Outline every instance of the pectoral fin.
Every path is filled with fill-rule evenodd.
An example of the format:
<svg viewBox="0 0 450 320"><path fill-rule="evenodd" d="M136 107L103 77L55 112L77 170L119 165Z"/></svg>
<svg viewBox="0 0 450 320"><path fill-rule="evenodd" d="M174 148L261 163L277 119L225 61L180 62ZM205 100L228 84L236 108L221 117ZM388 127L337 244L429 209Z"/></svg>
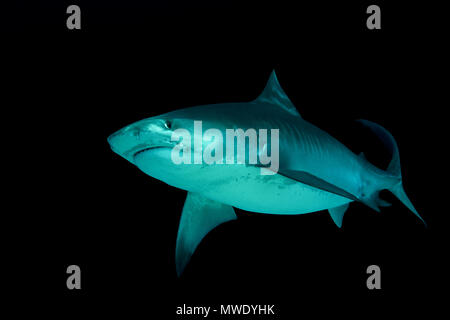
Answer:
<svg viewBox="0 0 450 320"><path fill-rule="evenodd" d="M348 202L347 204L337 207L333 208L328 210L330 214L331 217L337 226L340 228L342 227L343 218L345 213L349 206Z"/></svg>
<svg viewBox="0 0 450 320"><path fill-rule="evenodd" d="M189 192L186 199L181 217L176 245L176 268L178 276L181 275L195 250L203 238L213 229L223 223L229 221L236 219L234 209L230 206L208 199L197 193Z"/></svg>

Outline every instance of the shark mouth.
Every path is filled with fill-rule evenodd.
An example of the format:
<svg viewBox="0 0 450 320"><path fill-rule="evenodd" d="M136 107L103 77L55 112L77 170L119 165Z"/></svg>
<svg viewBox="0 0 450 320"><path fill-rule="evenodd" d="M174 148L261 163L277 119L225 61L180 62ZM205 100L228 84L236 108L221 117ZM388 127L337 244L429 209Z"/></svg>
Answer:
<svg viewBox="0 0 450 320"><path fill-rule="evenodd" d="M133 157L134 159L139 155L144 153L148 151L160 148L168 148L168 146L154 146L150 147L144 148L134 153Z"/></svg>
<svg viewBox="0 0 450 320"><path fill-rule="evenodd" d="M147 147L149 148L145 148L134 153L133 158L134 158L140 154L141 154L152 149L156 148L158 147Z"/></svg>

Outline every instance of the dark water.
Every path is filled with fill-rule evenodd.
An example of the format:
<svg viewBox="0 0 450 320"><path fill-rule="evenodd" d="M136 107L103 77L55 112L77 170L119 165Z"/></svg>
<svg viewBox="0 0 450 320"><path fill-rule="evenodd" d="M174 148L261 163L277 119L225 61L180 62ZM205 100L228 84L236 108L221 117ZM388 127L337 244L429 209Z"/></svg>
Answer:
<svg viewBox="0 0 450 320"><path fill-rule="evenodd" d="M437 95L446 83L438 80L441 72L441 43L432 6L379 2L382 12L382 30L368 31L365 25L367 2L351 3L322 2L290 4L225 2L141 2L78 1L82 14L82 30L66 30L66 7L76 2L56 1L43 4L17 3L18 13L9 25L12 42L4 45L11 54L4 61L8 67L6 93L13 97L3 103L14 112L1 117L14 128L5 132L5 141L20 140L13 144L26 154L11 159L18 165L12 186L14 206L3 212L9 241L2 244L12 256L4 261L14 272L7 274L20 298L29 295L36 304L60 315L122 315L132 318L141 315L159 318L176 318L176 307L185 304L218 307L222 304L275 304L276 318L291 319L314 315L320 318L328 314L376 318L387 315L408 316L419 313L430 316L441 307L438 292L446 278L447 234L438 181L445 180L438 164L442 150L440 125L444 104ZM200 245L181 279L176 278L174 257L177 226L186 194L144 175L110 150L106 140L108 135L131 122L179 108L209 103L252 100L261 92L273 68L277 73L280 83L303 117L340 139L356 152L364 151L371 162L385 168L390 158L378 140L352 121L361 117L381 124L393 134L399 144L406 192L430 227L426 230L417 218L388 193L382 195L394 205L378 214L359 204L352 204L344 219L344 228L339 230L326 212L297 216L265 216L237 210L238 220L215 229ZM66 268L75 263L82 269L82 291L66 290ZM381 268L382 290L368 291L366 268L373 263Z"/></svg>

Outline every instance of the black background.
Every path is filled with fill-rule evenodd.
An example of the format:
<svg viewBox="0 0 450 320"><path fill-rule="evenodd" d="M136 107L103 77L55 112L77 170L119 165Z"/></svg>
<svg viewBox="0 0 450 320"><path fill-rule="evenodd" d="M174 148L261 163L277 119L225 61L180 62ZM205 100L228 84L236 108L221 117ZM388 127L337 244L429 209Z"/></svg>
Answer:
<svg viewBox="0 0 450 320"><path fill-rule="evenodd" d="M430 315L439 311L448 263L442 211L435 181L443 177L436 160L442 157L439 139L445 129L437 125L444 103L437 98L445 83L438 80L443 71L440 63L442 38L438 32L437 6L375 1L382 9L382 30L366 30L366 9L372 2L347 3L339 1L290 4L251 2L160 2L57 1L44 4L17 3L18 16L9 21L12 54L4 60L11 69L8 80L14 130L8 132L21 141L16 145L24 155L12 157L20 168L13 188L15 206L5 219L12 234L7 245L14 257L4 262L17 272L10 275L19 298L27 294L47 310L60 315L123 315L134 319L138 315L174 319L177 305L205 305L219 308L220 304L275 304L277 318L290 319L308 316L367 317ZM355 152L364 151L370 161L384 168L390 159L376 139L352 121L361 117L381 124L393 134L399 144L406 192L430 227L426 227L392 195L383 192L383 197L394 204L378 214L360 204L352 204L345 216L343 229L336 228L327 212L295 216L270 216L236 210L239 219L221 226L210 233L200 245L180 280L176 277L174 256L177 228L186 193L147 176L111 151L106 141L107 136L129 123L180 108L209 103L251 101L261 92L273 68L281 84L303 117L340 139ZM82 269L82 291L69 291L66 287L66 268L75 263ZM82 30L66 30L67 5L79 4L82 12ZM382 270L382 291L368 291L366 268L375 263Z"/></svg>

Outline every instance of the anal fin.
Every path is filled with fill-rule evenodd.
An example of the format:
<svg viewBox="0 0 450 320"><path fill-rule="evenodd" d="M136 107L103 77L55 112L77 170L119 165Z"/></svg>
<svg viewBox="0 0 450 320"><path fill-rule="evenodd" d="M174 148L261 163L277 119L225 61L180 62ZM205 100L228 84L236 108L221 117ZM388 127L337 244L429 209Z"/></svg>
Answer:
<svg viewBox="0 0 450 320"><path fill-rule="evenodd" d="M197 247L203 238L213 229L223 223L229 221L236 219L236 215L232 207L209 199L197 193L189 192L184 205L179 227L176 245L176 270L179 277L183 272L191 257Z"/></svg>
<svg viewBox="0 0 450 320"><path fill-rule="evenodd" d="M329 209L328 211L329 211L331 217L337 226L340 228L342 227L343 219L345 213L349 206L349 203L348 203L341 206Z"/></svg>

